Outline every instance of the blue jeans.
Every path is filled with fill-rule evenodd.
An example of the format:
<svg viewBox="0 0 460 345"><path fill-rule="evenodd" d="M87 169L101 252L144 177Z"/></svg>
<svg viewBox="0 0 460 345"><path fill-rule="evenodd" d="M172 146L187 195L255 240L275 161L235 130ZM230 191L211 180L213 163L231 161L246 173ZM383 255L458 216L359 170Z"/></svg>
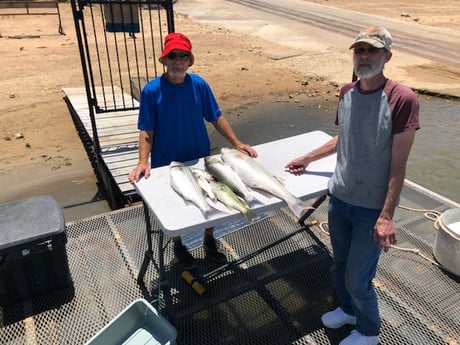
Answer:
<svg viewBox="0 0 460 345"><path fill-rule="evenodd" d="M348 314L356 316L357 321L356 328L361 334L368 336L378 336L380 329L380 320L376 293L371 281L375 275L380 252L378 244L373 238L374 226L381 210L359 207L344 202L331 195L328 211L328 219L331 242L333 250L333 264L331 269L332 281L342 309Z"/></svg>

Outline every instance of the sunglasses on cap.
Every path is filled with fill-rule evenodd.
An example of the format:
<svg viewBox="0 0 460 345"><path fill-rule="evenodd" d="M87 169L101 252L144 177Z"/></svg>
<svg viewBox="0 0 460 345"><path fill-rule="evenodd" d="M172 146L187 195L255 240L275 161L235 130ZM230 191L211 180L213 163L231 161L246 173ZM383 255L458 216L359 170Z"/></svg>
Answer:
<svg viewBox="0 0 460 345"><path fill-rule="evenodd" d="M168 59L173 60L177 58L178 57L181 61L185 61L190 57L190 53L179 53L171 52L166 55L166 56Z"/></svg>

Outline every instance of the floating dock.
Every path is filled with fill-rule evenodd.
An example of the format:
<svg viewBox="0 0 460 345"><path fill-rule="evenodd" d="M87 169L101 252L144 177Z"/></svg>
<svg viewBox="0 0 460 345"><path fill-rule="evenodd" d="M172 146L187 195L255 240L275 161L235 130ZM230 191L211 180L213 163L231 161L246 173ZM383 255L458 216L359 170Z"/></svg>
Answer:
<svg viewBox="0 0 460 345"><path fill-rule="evenodd" d="M172 245L168 244L164 253L168 285L162 287L170 293L158 295L158 272L155 265L149 265L145 277L145 288L140 287L136 280L147 246L144 212L141 204L72 222L66 224L68 236L67 250L70 270L74 284L74 290L63 289L1 309L0 344L84 344L134 300L142 297L160 309L178 331L178 344L216 345L311 344L323 345L336 344L350 332L349 326L334 331L323 327L320 320L321 314L336 307L338 303L331 285L329 271L332 260L327 226L320 227L327 219L327 202L324 202L307 221L315 223L285 242L253 258L237 268L206 283L206 292L199 296L181 277L181 271L173 259ZM399 249L392 248L388 253L382 254L374 282L378 297L382 320L381 343L387 345L460 344L460 279L447 273L433 261L433 246L436 235L435 218L426 218L425 213L430 209L437 215L457 205L409 184L403 190L400 204L409 209L398 208L395 217ZM282 208L268 214L263 220L235 231L223 232L217 241L229 258L238 258L298 228L288 209ZM198 272L208 271L216 267L205 260L199 238L201 234L195 239L189 239L193 255L198 259ZM172 307L166 312L164 307L167 303Z"/></svg>

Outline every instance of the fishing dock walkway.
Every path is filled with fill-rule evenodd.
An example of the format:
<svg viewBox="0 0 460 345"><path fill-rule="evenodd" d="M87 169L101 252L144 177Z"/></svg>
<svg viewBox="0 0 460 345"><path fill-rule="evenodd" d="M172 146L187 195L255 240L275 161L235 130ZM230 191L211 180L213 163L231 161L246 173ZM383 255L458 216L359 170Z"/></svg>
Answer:
<svg viewBox="0 0 460 345"><path fill-rule="evenodd" d="M137 128L138 110L116 110L95 114L95 123L91 121L85 87L78 88L63 88L65 99L74 123L95 173L111 208L117 209L139 200L136 191L128 179L129 172L138 163L138 148L139 132ZM138 107L138 101L134 99L117 88L113 88L116 99L108 98L100 101L105 103L110 102L117 104L132 104ZM96 152L95 141L95 135L97 135L100 147L100 152ZM98 133L92 129L94 124ZM105 94L103 91L96 94Z"/></svg>
<svg viewBox="0 0 460 345"><path fill-rule="evenodd" d="M320 319L321 314L338 306L330 281L331 251L327 227L323 224L327 219L327 202L324 202L308 220L312 224L285 242L253 258L236 268L206 283L206 292L200 296L181 278L181 272L174 260L170 242L165 249L165 261L172 308L167 316L178 332L178 344L200 345L231 344L247 345L282 344L335 345L350 332L349 326L334 330L323 328ZM158 301L156 293L158 273L155 265L149 265L145 276L146 288L141 290L136 280L147 247L144 212L141 204L67 223L68 242L66 247L74 286L73 291L64 289L1 309L0 344L84 344L135 299L143 297L156 306ZM436 232L434 220L415 210L431 210L440 213L459 205L408 183L403 190L400 204L408 208L398 208L395 215L399 249L393 248L387 253L382 254L374 283L378 296L382 320L381 343L387 345L460 344L460 279L449 274L432 262L432 253ZM298 228L287 207L269 213L263 220L233 232L221 233L218 242L230 258L238 258ZM198 259L198 272L216 268L205 260L198 233L196 240L189 239L193 255ZM154 245L154 258L158 254Z"/></svg>

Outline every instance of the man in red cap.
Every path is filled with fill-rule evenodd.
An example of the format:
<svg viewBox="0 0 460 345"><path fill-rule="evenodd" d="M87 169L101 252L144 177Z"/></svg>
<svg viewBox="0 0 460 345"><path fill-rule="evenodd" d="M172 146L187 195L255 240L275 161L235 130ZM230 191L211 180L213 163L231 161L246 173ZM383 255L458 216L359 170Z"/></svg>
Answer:
<svg viewBox="0 0 460 345"><path fill-rule="evenodd" d="M191 41L182 33L170 33L165 37L164 48L159 60L166 68L166 72L161 76L149 82L142 91L140 99L140 107L138 125L140 131L139 144L139 162L129 175L130 182L138 181L141 176L149 177L151 168L168 165L173 161L183 162L200 158L210 155L210 142L206 127L205 121L212 123L219 133L225 137L235 149L241 150L253 157L257 157L257 152L250 146L240 141L223 115L207 82L197 74L187 73L188 68L194 64ZM206 257L217 263L222 264L226 262L226 256L218 250L216 242L213 236L213 228L207 228L205 232L203 243ZM183 244L179 236L174 239L174 252L182 269L189 270L196 268L195 260ZM151 163L147 162L150 154Z"/></svg>
<svg viewBox="0 0 460 345"><path fill-rule="evenodd" d="M376 272L379 257L382 250L386 252L397 241L393 217L404 182L407 161L416 132L419 128L419 102L414 92L409 88L386 78L383 72L385 64L392 58L392 37L386 29L381 27L369 27L360 31L352 44L354 73L360 80L344 85L341 90L335 123L338 127L338 134L324 145L289 162L286 166L292 173L302 173L310 163L337 152L337 164L329 183L330 200L328 212L328 223L333 255L331 274L334 287L340 306L322 315L321 319L324 326L335 329L348 324L356 326L350 335L341 341L339 345L377 345L380 341L379 337L381 322L379 314L377 297L372 282Z"/></svg>

